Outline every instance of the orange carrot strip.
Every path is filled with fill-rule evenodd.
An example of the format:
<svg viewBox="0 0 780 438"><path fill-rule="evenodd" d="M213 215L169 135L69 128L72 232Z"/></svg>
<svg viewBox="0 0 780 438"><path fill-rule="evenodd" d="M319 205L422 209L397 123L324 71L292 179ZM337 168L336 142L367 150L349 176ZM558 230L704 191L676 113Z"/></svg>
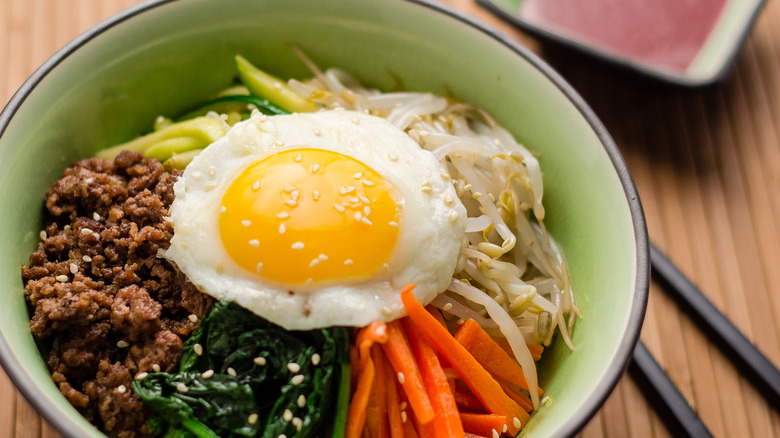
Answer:
<svg viewBox="0 0 780 438"><path fill-rule="evenodd" d="M447 324L440 310L432 305L426 306L426 310L434 316L441 325L447 328ZM442 368L446 368L450 367L449 363L445 360L437 350L437 356L441 364Z"/></svg>
<svg viewBox="0 0 780 438"><path fill-rule="evenodd" d="M516 402L527 412L531 412L533 408L532 402L529 397L522 392L510 383L502 379L497 379L497 380L506 394ZM521 422L525 423L528 420L523 420L523 418L520 418Z"/></svg>
<svg viewBox="0 0 780 438"><path fill-rule="evenodd" d="M464 438L487 438L487 437L466 432L464 435Z"/></svg>
<svg viewBox="0 0 780 438"><path fill-rule="evenodd" d="M493 432L494 430L500 434L502 434L503 427L506 423L506 417L497 415L489 414L462 413L461 418L464 430L470 433L485 436L493 436Z"/></svg>
<svg viewBox="0 0 780 438"><path fill-rule="evenodd" d="M358 382L349 407L349 414L347 419L346 432L345 434L346 438L360 438L362 434L366 419L366 410L374 380L375 370L373 362L369 357L363 369L358 377Z"/></svg>
<svg viewBox="0 0 780 438"><path fill-rule="evenodd" d="M386 394L389 432L391 438L405 438L403 420L400 407L400 399L397 380L392 367L383 352L380 350L381 356L384 363L384 378L386 382Z"/></svg>
<svg viewBox="0 0 780 438"><path fill-rule="evenodd" d="M434 409L436 416L433 421L436 426L436 434L444 438L459 437L463 435L463 430L456 404L447 379L437 357L435 349L409 318L404 318L400 320L420 369L425 387Z"/></svg>
<svg viewBox="0 0 780 438"><path fill-rule="evenodd" d="M395 320L387 324L388 341L383 345L383 349L390 363L396 372L400 383L418 420L422 424L426 424L434 419L434 411L425 389L419 369L399 322Z"/></svg>
<svg viewBox="0 0 780 438"><path fill-rule="evenodd" d="M475 320L469 318L459 327L455 335L455 339L468 350L485 369L493 375L499 378L506 380L523 389L528 390L528 386L524 377L523 370L513 357L506 353L479 325ZM543 395L543 391L539 388L539 395Z"/></svg>
<svg viewBox="0 0 780 438"><path fill-rule="evenodd" d="M443 327L436 320L417 300L411 291L414 286L408 284L401 293L401 298L408 315L434 346L450 363L470 389L490 413L506 416L508 430L513 436L520 430L514 426L513 418L524 415L525 411L515 402L505 394L498 383L472 355Z"/></svg>
<svg viewBox="0 0 780 438"><path fill-rule="evenodd" d="M370 352L371 346L375 343L382 343L387 342L387 332L385 322L375 321L359 331L356 337L358 364L358 369L356 389L352 396L352 400L349 407L346 430L346 438L361 438L366 419L366 411L374 384L375 376L375 367Z"/></svg>
<svg viewBox="0 0 780 438"><path fill-rule="evenodd" d="M387 420L387 402L386 387L388 382L386 381L385 364L381 348L375 344L371 349L371 358L376 370L372 389L367 408L365 426L369 434L373 438L389 438L389 430Z"/></svg>

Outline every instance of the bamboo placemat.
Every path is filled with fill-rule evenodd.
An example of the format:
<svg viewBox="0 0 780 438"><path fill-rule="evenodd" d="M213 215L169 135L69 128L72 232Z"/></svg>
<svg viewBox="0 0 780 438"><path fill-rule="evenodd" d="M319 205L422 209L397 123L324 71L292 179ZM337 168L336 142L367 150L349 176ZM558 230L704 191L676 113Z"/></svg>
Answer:
<svg viewBox="0 0 780 438"><path fill-rule="evenodd" d="M623 153L643 201L651 238L774 363L780 364L780 249L780 33L780 3L769 1L727 78L716 87L695 91L672 88L637 79L565 51L544 50L534 40L493 17L470 0L446 0L448 4L473 15L526 44L552 64L578 90L603 121ZM654 284L641 337L716 437L780 437L780 415L743 379L730 363L658 287ZM1 0L0 5L0 102L6 103L18 86L54 51L98 21L132 5L138 0ZM602 409L580 434L584 437L667 437L668 433L630 378L624 377ZM59 434L39 417L0 370L0 437L59 438Z"/></svg>

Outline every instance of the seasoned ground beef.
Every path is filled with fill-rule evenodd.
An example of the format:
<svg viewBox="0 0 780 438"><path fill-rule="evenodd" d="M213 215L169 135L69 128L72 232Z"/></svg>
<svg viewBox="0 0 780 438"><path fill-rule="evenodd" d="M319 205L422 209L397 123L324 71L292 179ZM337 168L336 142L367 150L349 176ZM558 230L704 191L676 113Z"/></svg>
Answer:
<svg viewBox="0 0 780 438"><path fill-rule="evenodd" d="M94 158L78 162L53 184L46 197L47 218L38 248L30 257L30 263L22 268L26 297L33 310L30 326L34 336L48 352L47 362L54 381L65 396L87 419L111 436L122 437L147 436L145 422L150 414L130 388L132 380L141 373L177 370L184 340L213 305L212 299L198 291L184 276L165 260L158 257L158 250L167 248L173 232L171 224L165 220L167 209L173 200L173 185L179 173L167 173L158 161L143 158L140 154L124 152L113 161Z"/></svg>

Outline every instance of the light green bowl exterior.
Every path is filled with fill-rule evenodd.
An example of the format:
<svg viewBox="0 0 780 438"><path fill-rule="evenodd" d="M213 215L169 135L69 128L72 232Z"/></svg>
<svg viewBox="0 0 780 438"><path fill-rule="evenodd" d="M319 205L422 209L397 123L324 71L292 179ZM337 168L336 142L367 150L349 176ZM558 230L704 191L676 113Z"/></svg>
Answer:
<svg viewBox="0 0 780 438"><path fill-rule="evenodd" d="M636 340L644 313L648 283L647 240L641 206L622 159L603 128L576 94L550 69L506 39L442 6L400 1L183 0L143 4L94 28L49 60L23 87L0 117L0 160L0 300L0 350L5 368L28 399L67 436L103 436L73 409L55 387L30 333L19 268L37 245L45 191L73 161L91 156L98 150L129 139L150 127L157 115L175 115L234 81L233 55L239 53L277 76L302 78L311 75L289 47L296 43L321 67L339 66L369 85L388 90L395 86L391 73L401 80L404 89L448 93L457 98L483 107L539 157L545 180L546 224L565 252L583 318L575 324L573 353L558 339L539 362L541 383L552 400L536 414L521 436L545 437L575 432L604 400L620 376Z"/></svg>

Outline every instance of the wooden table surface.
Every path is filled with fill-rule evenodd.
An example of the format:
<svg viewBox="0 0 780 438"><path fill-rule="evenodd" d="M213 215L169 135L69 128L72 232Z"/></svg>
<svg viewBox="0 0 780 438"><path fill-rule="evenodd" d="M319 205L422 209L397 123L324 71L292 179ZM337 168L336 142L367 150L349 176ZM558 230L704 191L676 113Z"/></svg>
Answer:
<svg viewBox="0 0 780 438"><path fill-rule="evenodd" d="M642 81L564 51L543 50L535 40L501 22L469 0L445 0L450 5L471 14L519 40L550 62L581 94L605 124L623 153L640 193L652 239L776 365L780 362L780 124L780 2L769 1L726 79L715 87L694 91L673 88ZM780 417L719 351L654 283L641 337L716 437L780 437ZM138 2L134 0L0 0L0 102L5 103L33 70L65 43L100 20ZM580 434L584 437L664 437L670 435L629 377L625 375L605 405ZM0 369L0 437L53 438L60 435L36 414Z"/></svg>

